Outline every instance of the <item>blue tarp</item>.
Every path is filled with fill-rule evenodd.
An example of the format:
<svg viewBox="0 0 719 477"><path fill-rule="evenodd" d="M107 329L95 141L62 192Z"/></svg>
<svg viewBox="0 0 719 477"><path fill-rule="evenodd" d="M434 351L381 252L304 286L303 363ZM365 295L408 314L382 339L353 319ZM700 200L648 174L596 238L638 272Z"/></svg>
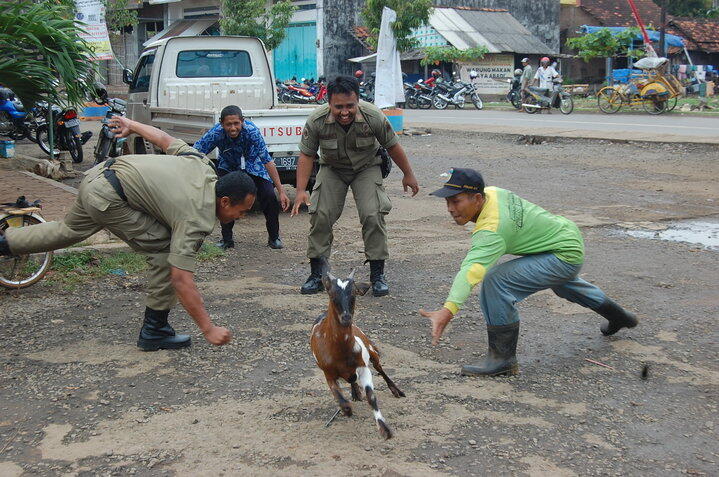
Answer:
<svg viewBox="0 0 719 477"><path fill-rule="evenodd" d="M585 33L594 33L602 29L608 29L615 35L624 31L627 30L627 27L610 27L592 26L582 25L580 28L580 32ZM665 42L667 46L670 46L682 48L684 47L684 42L682 38L678 36L666 33L665 36ZM652 30L647 29L647 33L650 39L654 43L658 43L660 39L660 31ZM636 39L643 42L641 32L637 34Z"/></svg>

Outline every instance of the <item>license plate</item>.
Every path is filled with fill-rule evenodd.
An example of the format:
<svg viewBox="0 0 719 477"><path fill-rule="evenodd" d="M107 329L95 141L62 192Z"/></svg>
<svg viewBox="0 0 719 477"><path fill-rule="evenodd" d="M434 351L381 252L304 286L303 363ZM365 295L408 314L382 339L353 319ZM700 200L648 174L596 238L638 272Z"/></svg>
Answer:
<svg viewBox="0 0 719 477"><path fill-rule="evenodd" d="M275 156L274 159L275 164L278 169L289 170L293 170L297 168L298 156Z"/></svg>
<svg viewBox="0 0 719 477"><path fill-rule="evenodd" d="M78 126L81 124L80 123L79 119L75 118L74 119L70 119L65 121L65 126L69 128Z"/></svg>

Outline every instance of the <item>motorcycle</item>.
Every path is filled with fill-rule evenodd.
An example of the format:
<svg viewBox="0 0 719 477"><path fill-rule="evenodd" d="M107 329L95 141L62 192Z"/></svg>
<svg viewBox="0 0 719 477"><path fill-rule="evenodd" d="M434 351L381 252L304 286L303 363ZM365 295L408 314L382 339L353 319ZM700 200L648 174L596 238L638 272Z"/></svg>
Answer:
<svg viewBox="0 0 719 477"><path fill-rule="evenodd" d="M83 159L83 151L82 147L92 136L92 132L88 131L81 133L80 128L80 123L76 109L68 108L63 109L53 104L52 109L52 120L54 140L54 145L57 151L68 150L74 163L81 163ZM38 126L35 137L37 142L40 147L46 154L50 155L49 136L49 128L47 122ZM42 103L38 105L38 115L45 117L49 116L47 103Z"/></svg>
<svg viewBox="0 0 719 477"><path fill-rule="evenodd" d="M15 140L21 140L27 138L33 139L33 131L37 128L38 122L35 118L35 108L27 113L24 107L20 101L16 99L14 94L9 88L0 88L0 136L5 136Z"/></svg>
<svg viewBox="0 0 719 477"><path fill-rule="evenodd" d="M278 98L280 102L287 103L292 103L307 104L316 102L316 95L311 92L305 87L298 84L280 83L279 80L276 84L278 89Z"/></svg>
<svg viewBox="0 0 719 477"><path fill-rule="evenodd" d="M533 114L542 110L550 110L553 108L558 108L562 114L570 114L573 110L574 105L573 100L570 94L564 91L560 83L555 82L556 94L552 100L552 90L548 88L540 88L532 86L528 87L528 93L522 105L527 113Z"/></svg>
<svg viewBox="0 0 719 477"><path fill-rule="evenodd" d="M435 92L433 87L427 85L420 79L413 85L414 91L413 95L407 98L407 103L409 108L429 109L432 105L432 102Z"/></svg>
<svg viewBox="0 0 719 477"><path fill-rule="evenodd" d="M110 158L114 158L121 155L126 138L117 138L111 130L109 125L110 119L114 116L125 116L126 110L126 103L123 99L115 98L109 99L106 91L104 87L97 85L96 90L98 97L96 101L98 104L110 106L105 116L102 120L102 126L98 136L98 140L94 152L95 161L94 164L96 165Z"/></svg>
<svg viewBox="0 0 719 477"><path fill-rule="evenodd" d="M477 109L483 109L483 102L476 91L476 87L474 83L457 82L455 83L444 83L438 83L435 89L437 90L432 101L432 105L438 109L443 110L450 104L454 105L456 109L463 109L466 101L466 96L469 95L472 102Z"/></svg>
<svg viewBox="0 0 719 477"><path fill-rule="evenodd" d="M360 89L359 87L360 95L360 99L369 102L374 102L374 91L375 79L374 75L368 79L360 83Z"/></svg>
<svg viewBox="0 0 719 477"><path fill-rule="evenodd" d="M414 85L406 82L404 82L403 85L405 100L405 107L409 109L417 109L417 104L415 96L417 90L415 89Z"/></svg>
<svg viewBox="0 0 719 477"><path fill-rule="evenodd" d="M521 83L518 77L515 76L514 78L508 78L507 81L510 85L510 89L506 96L507 101L511 103L515 109L520 109L522 105Z"/></svg>

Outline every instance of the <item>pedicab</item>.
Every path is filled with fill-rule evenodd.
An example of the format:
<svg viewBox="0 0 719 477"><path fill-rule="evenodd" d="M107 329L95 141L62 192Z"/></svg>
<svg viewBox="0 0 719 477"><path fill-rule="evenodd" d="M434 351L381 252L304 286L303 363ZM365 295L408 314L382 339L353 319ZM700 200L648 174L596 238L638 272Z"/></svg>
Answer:
<svg viewBox="0 0 719 477"><path fill-rule="evenodd" d="M682 87L678 80L671 74L666 72L667 58L660 58L646 57L637 61L633 66L645 72L631 79L627 84L608 86L601 89L597 94L597 100L599 108L602 112L609 114L616 113L624 105L632 106L641 105L648 114L659 114L673 110L676 106L678 97L682 94Z"/></svg>

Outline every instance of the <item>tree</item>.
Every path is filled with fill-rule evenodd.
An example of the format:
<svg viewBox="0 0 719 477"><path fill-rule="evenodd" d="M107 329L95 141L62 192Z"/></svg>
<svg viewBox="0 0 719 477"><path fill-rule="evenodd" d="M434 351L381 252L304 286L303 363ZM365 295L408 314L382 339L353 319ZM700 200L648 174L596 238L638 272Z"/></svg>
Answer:
<svg viewBox="0 0 719 477"><path fill-rule="evenodd" d="M605 27L593 33L588 33L580 37L571 38L567 39L566 44L568 47L577 50L577 55L585 61L585 62L595 58L604 58L618 56L626 56L638 58L646 54L641 50L633 49L632 47L634 40L640 32L638 28L629 28L618 33L614 33Z"/></svg>
<svg viewBox="0 0 719 477"><path fill-rule="evenodd" d="M127 27L135 27L138 23L138 18L137 9L128 9L129 1L127 0L103 0L106 8L106 13L105 15L107 28L109 32L120 33Z"/></svg>
<svg viewBox="0 0 719 477"><path fill-rule="evenodd" d="M286 29L296 8L290 0L278 0L267 10L266 0L221 0L221 12L220 25L224 34L256 37L262 40L269 51L278 47L286 35Z"/></svg>
<svg viewBox="0 0 719 477"><path fill-rule="evenodd" d="M91 46L78 35L83 28L74 18L74 12L66 6L51 0L36 3L31 0L16 0L0 5L0 83L13 90L20 100L28 107L40 101L59 103L67 102L74 105L80 105L92 90L92 82L94 67L91 59L93 54Z"/></svg>
<svg viewBox="0 0 719 477"><path fill-rule="evenodd" d="M412 37L413 30L427 24L433 0L367 0L361 15L369 31L368 43L376 49L380 30L383 7L387 6L397 13L397 18L392 27L397 43L398 51L408 51L418 46L418 41Z"/></svg>
<svg viewBox="0 0 719 477"><path fill-rule="evenodd" d="M709 17L712 4L711 0L657 0L657 3L660 7L664 3L667 8L668 13L675 16L692 17Z"/></svg>

